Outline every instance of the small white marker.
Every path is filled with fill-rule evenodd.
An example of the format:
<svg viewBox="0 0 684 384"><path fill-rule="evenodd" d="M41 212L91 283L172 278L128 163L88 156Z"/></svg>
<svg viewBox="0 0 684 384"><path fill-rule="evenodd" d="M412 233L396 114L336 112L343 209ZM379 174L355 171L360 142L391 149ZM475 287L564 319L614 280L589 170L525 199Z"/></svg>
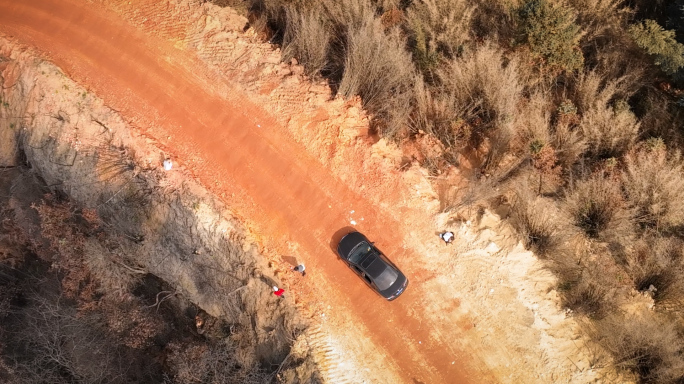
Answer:
<svg viewBox="0 0 684 384"><path fill-rule="evenodd" d="M357 224L357 222L353 220L352 221L351 219L350 224L355 225Z"/></svg>

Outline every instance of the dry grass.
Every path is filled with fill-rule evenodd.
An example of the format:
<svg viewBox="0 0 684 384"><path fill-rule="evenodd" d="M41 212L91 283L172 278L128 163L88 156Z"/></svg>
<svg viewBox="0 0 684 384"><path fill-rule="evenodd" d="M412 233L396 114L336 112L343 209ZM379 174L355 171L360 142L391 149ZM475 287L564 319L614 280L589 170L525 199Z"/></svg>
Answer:
<svg viewBox="0 0 684 384"><path fill-rule="evenodd" d="M384 32L380 19L368 18L359 26L349 30L343 76L340 82L338 92L346 97L360 95L364 107L372 113L376 119L380 121L380 131L385 137L396 138L402 135L409 114L412 97L412 81L416 77L414 67L410 55L405 49L397 31Z"/></svg>
<svg viewBox="0 0 684 384"><path fill-rule="evenodd" d="M618 157L627 152L636 140L639 129L639 124L636 118L625 103L619 103L615 106L595 106L584 113L580 122L579 129L587 145L587 156L598 159L603 159L613 157Z"/></svg>
<svg viewBox="0 0 684 384"><path fill-rule="evenodd" d="M123 256L116 253L116 250L110 252L97 241L93 239L87 239L84 245L84 261L87 265L93 276L97 279L100 290L121 295L123 295L133 289L145 272L129 261L123 260Z"/></svg>
<svg viewBox="0 0 684 384"><path fill-rule="evenodd" d="M451 61L438 73L443 92L453 97L456 102L454 107L464 119L474 125L480 126L482 131L492 128L497 129L505 129L511 126L516 113L516 105L520 98L523 88L518 79L518 62L514 60L507 60L496 46L490 44L486 44L460 58Z"/></svg>
<svg viewBox="0 0 684 384"><path fill-rule="evenodd" d="M493 169L501 157L507 150L513 134L514 118L517 112L516 105L520 99L523 87L518 80L518 62L514 60L507 60L499 49L490 44L485 44L474 51L449 62L437 72L440 85L435 92L441 94L436 100L444 105L438 108L448 111L441 115L458 116L469 128L470 145L477 149L489 138L488 155L491 160L487 162L487 167ZM449 121L446 127L433 127L428 131L438 135L438 139L448 146L455 142L453 123ZM430 106L419 106L418 110L430 110Z"/></svg>
<svg viewBox="0 0 684 384"><path fill-rule="evenodd" d="M413 133L424 132L433 135L439 139L447 152L456 153L464 148L470 143L471 133L471 127L464 121L459 113L454 107L457 101L453 95L431 90L430 90L419 76L416 80L415 91L415 108L410 118L410 123Z"/></svg>
<svg viewBox="0 0 684 384"><path fill-rule="evenodd" d="M628 98L631 94L629 85L624 78L612 78L604 76L604 74L596 71L591 71L587 72L582 72L572 79L568 97L578 109L578 113L582 115L595 108L605 108L610 105L613 100L623 100Z"/></svg>
<svg viewBox="0 0 684 384"><path fill-rule="evenodd" d="M564 207L576 226L580 228L588 237L605 241L624 242L634 236L634 227L630 213L622 196L619 181L609 175L598 173L576 183L570 191L565 195Z"/></svg>
<svg viewBox="0 0 684 384"><path fill-rule="evenodd" d="M320 4L322 5L327 17L338 31L340 37L344 38L345 32L360 28L376 17L376 6L369 0L347 0L343 1L327 0L322 0Z"/></svg>
<svg viewBox="0 0 684 384"><path fill-rule="evenodd" d="M615 315L595 323L593 334L595 340L612 354L616 366L629 370L638 375L640 383L678 383L684 373L684 359L682 353L682 340L673 323L654 314L648 313L637 315L630 315L626 317Z"/></svg>
<svg viewBox="0 0 684 384"><path fill-rule="evenodd" d="M629 9L624 7L625 0L568 0L568 4L578 11L578 24L582 25L585 34L583 37L586 46L591 42L608 35L614 35L614 29L621 27L629 13Z"/></svg>
<svg viewBox="0 0 684 384"><path fill-rule="evenodd" d="M586 141L578 131L572 125L564 121L562 121L557 123L553 129L552 144L555 149L559 165L566 170L570 169L577 163L582 160L582 154L586 152Z"/></svg>
<svg viewBox="0 0 684 384"><path fill-rule="evenodd" d="M256 366L245 366L243 362L238 359L238 350L232 341L227 339L202 343L195 343L188 345L184 343L173 343L167 346L169 363L177 382L188 384L220 383L225 384L257 384L271 382L268 374Z"/></svg>
<svg viewBox="0 0 684 384"><path fill-rule="evenodd" d="M538 255L544 258L550 257L557 251L563 247L570 235L567 227L562 224L565 220L561 217L562 213L555 207L551 201L540 197L534 197L527 189L523 187L518 189L515 200L513 205L512 214L513 225L520 235L526 248L532 250Z"/></svg>
<svg viewBox="0 0 684 384"><path fill-rule="evenodd" d="M283 39L282 48L282 60L288 62L295 57L304 66L306 74L310 76L318 76L328 65L328 53L332 36L327 21L318 9L300 10L292 6L287 6L286 11L287 22Z"/></svg>
<svg viewBox="0 0 684 384"><path fill-rule="evenodd" d="M601 319L616 311L618 307L619 297L617 290L615 289L598 264L592 263L585 265L581 269L576 280L570 279L561 284L560 292L564 305L575 312L594 320ZM564 271L566 277L573 277L568 271Z"/></svg>
<svg viewBox="0 0 684 384"><path fill-rule="evenodd" d="M656 140L651 140L625 157L625 168L622 175L622 179L628 203L632 206L636 213L636 221L643 226L654 228L661 231L670 231L684 225L684 163L679 153L668 153L662 141Z"/></svg>
<svg viewBox="0 0 684 384"><path fill-rule="evenodd" d="M651 292L653 298L657 304L662 304L666 308L678 311L684 301L684 245L681 239L662 237L653 233L646 233L635 245L632 250L627 256L627 271L632 279L637 290Z"/></svg>
<svg viewBox="0 0 684 384"><path fill-rule="evenodd" d="M625 101L633 92L628 78L624 77L608 81L600 72L593 71L579 74L572 83L567 96L570 102L576 107L579 118L579 126L577 131L581 145L572 145L577 149L584 146L585 156L597 160L613 157L618 157L628 151L636 140L638 136L640 125L635 115L630 111L630 107ZM560 119L558 129L570 131L562 126L565 122Z"/></svg>
<svg viewBox="0 0 684 384"><path fill-rule="evenodd" d="M500 42L504 44L511 42L515 34L514 30L515 26L514 19L512 12L517 1L513 2L504 0L479 0L472 16L472 33L481 39L487 39Z"/></svg>
<svg viewBox="0 0 684 384"><path fill-rule="evenodd" d="M420 0L412 3L406 10L406 16L408 27L410 31L410 44L412 48L415 62L418 67L428 79L433 77L433 72L441 60L445 58L452 58L459 54L464 48L464 44L469 40L470 24L474 7L465 0Z"/></svg>
<svg viewBox="0 0 684 384"><path fill-rule="evenodd" d="M522 140L524 147L529 148L530 144L534 142L544 145L552 143L551 122L551 104L547 97L541 92L536 92L519 108L519 112L516 116L516 130Z"/></svg>
<svg viewBox="0 0 684 384"><path fill-rule="evenodd" d="M640 117L643 134L653 137L661 137L665 142L675 144L682 143L682 133L681 126L684 125L684 114L681 108L677 106L671 96L662 92L654 87L645 87L638 95L638 101L635 108Z"/></svg>

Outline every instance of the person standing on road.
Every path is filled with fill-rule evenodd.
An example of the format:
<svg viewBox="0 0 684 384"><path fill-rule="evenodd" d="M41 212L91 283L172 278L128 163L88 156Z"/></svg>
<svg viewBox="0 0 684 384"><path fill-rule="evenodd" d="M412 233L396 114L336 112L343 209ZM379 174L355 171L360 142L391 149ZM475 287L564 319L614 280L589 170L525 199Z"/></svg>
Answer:
<svg viewBox="0 0 684 384"><path fill-rule="evenodd" d="M446 244L450 244L454 239L454 233L450 231L446 231L446 232L439 234L439 236L445 243Z"/></svg>
<svg viewBox="0 0 684 384"><path fill-rule="evenodd" d="M281 298L285 298L284 294L285 290L276 286L273 286L273 293L277 296Z"/></svg>
<svg viewBox="0 0 684 384"><path fill-rule="evenodd" d="M304 276L306 275L305 268L304 264L300 264L296 266L291 269L302 274L302 276Z"/></svg>

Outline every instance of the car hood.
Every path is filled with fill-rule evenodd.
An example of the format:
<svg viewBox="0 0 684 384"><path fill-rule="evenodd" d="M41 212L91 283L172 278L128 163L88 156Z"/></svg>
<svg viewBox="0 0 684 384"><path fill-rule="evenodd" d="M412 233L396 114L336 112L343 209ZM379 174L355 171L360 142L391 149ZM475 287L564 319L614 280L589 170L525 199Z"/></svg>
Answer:
<svg viewBox="0 0 684 384"><path fill-rule="evenodd" d="M338 254L345 259L348 259L351 252L358 244L364 241L370 243L365 236L358 232L351 232L344 236L340 241L338 245L337 250Z"/></svg>

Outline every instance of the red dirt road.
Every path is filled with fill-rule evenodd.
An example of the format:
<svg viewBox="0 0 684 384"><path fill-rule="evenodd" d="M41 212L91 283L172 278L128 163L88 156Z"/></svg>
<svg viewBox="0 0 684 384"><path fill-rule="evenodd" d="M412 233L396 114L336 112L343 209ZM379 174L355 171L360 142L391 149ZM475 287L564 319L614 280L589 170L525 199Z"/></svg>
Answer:
<svg viewBox="0 0 684 384"><path fill-rule="evenodd" d="M409 261L417 259L411 250L402 249L403 224L395 222L368 200L346 187L286 134L268 112L250 102L231 87L228 81L210 70L190 53L176 49L168 42L142 33L114 14L76 0L0 0L0 31L42 51L71 77L104 99L107 105L118 111L134 126L164 145L166 150L205 185L221 196L238 216L253 224L253 230L264 235L263 242L285 253L288 241L299 244L301 252L312 256L307 262L307 272L324 275L333 294L325 300L333 303L336 312L345 313L368 328L373 342L384 354L406 383L461 383L491 381L467 367L477 363L467 360L465 352L455 350L449 339L459 333L436 340L430 334L430 325L421 314L421 300L411 288L420 284L421 270ZM407 274L411 282L406 293L395 302L389 303L376 296L337 259L330 246L336 233L348 225L349 210L355 210L366 218L356 227L375 241ZM452 364L455 355L459 363Z"/></svg>

